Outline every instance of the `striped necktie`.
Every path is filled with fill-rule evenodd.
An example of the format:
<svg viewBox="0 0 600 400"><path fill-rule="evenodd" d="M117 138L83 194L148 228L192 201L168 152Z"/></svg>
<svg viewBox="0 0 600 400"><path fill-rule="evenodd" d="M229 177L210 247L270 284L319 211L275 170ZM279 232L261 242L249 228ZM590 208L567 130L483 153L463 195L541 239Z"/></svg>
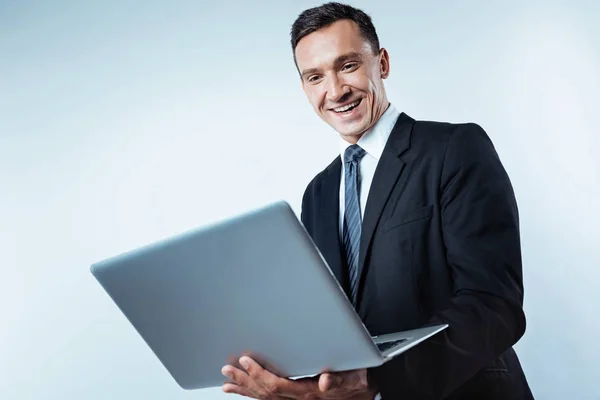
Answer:
<svg viewBox="0 0 600 400"><path fill-rule="evenodd" d="M360 194L359 167L360 159L366 154L365 150L356 144L347 148L344 155L345 169L345 204L343 230L343 239L349 275L350 291L350 299L356 307L356 303L358 288L358 265L360 242L362 227L362 222L359 198Z"/></svg>

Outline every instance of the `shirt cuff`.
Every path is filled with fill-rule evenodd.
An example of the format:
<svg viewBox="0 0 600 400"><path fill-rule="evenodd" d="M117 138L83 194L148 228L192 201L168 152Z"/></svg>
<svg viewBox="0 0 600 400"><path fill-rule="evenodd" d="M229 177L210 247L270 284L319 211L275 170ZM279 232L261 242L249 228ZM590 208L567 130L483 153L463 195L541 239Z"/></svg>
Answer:
<svg viewBox="0 0 600 400"><path fill-rule="evenodd" d="M375 400L382 400L381 394L379 393L377 393L374 399Z"/></svg>

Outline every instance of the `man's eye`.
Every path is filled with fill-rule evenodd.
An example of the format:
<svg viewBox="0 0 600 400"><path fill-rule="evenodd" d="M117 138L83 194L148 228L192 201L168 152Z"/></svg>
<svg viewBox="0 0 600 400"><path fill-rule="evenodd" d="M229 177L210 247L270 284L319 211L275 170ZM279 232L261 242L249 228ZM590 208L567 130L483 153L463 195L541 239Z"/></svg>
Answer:
<svg viewBox="0 0 600 400"><path fill-rule="evenodd" d="M345 64L342 69L345 70L354 69L352 68L356 67L356 63L347 63L349 64Z"/></svg>
<svg viewBox="0 0 600 400"><path fill-rule="evenodd" d="M311 76L308 79L309 82L313 83L317 81L318 81L319 77L315 75Z"/></svg>

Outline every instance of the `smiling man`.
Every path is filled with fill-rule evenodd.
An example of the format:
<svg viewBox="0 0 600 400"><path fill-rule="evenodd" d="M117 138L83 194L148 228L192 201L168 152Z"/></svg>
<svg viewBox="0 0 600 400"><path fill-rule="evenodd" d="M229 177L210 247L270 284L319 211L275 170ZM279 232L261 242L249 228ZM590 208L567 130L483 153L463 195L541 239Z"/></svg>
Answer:
<svg viewBox="0 0 600 400"><path fill-rule="evenodd" d="M291 35L294 57L303 88L315 112L340 135L340 154L308 184L303 199L301 220L321 251L372 336L413 329L432 324L449 324L446 330L378 368L322 375L314 379L288 380L271 374L251 359L241 358L242 369L226 365L222 372L230 378L223 391L260 399L480 399L533 399L513 345L523 336L526 323L522 308L523 290L518 211L510 180L487 134L479 125L416 121L390 104L383 83L390 73L390 57L380 44L370 17L356 8L334 2L304 11L293 24Z"/></svg>

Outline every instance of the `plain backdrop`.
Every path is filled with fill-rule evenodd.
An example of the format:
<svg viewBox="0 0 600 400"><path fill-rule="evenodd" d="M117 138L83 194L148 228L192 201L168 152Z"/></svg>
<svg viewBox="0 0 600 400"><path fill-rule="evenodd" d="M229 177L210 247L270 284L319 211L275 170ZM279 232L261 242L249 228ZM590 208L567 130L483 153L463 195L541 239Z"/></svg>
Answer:
<svg viewBox="0 0 600 400"><path fill-rule="evenodd" d="M314 114L301 89L289 45L289 27L303 9L321 3L312 1L62 1L1 1L0 15L0 399L227 399L218 388L187 393L179 388L88 271L93 262L167 236L280 199L288 200L297 212L307 182L337 155L338 136ZM386 84L392 104L416 119L479 123L490 135L511 177L520 205L528 329L517 349L537 399L599 399L600 313L598 286L600 278L600 136L597 124L600 105L600 1L481 2L477 1L364 1L351 1L372 15L383 46L390 51L392 72Z"/></svg>

